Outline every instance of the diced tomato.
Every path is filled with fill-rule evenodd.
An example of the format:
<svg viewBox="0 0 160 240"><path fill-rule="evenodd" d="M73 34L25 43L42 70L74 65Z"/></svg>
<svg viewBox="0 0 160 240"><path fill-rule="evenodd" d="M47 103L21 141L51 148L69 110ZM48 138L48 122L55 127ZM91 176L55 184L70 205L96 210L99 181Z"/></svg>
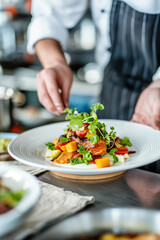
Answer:
<svg viewBox="0 0 160 240"><path fill-rule="evenodd" d="M93 161L88 161L88 164L95 164L95 160L91 160Z"/></svg>
<svg viewBox="0 0 160 240"><path fill-rule="evenodd" d="M68 142L64 142L64 143L59 142L60 143L56 144L55 148L58 150L61 150L61 147L67 144L68 144Z"/></svg>
<svg viewBox="0 0 160 240"><path fill-rule="evenodd" d="M85 122L87 123L83 123L84 128L85 127L88 127L89 125L89 123Z"/></svg>
<svg viewBox="0 0 160 240"><path fill-rule="evenodd" d="M128 155L129 151L127 147L120 147L122 148L117 148L117 151L114 153L118 155L123 155L127 153Z"/></svg>
<svg viewBox="0 0 160 240"><path fill-rule="evenodd" d="M76 154L71 158L82 158L82 155L80 153L78 153Z"/></svg>
<svg viewBox="0 0 160 240"><path fill-rule="evenodd" d="M76 130L76 135L79 137L85 137L89 130L88 128L89 124L90 123L83 123L83 127L85 127L85 129L81 131L80 130Z"/></svg>

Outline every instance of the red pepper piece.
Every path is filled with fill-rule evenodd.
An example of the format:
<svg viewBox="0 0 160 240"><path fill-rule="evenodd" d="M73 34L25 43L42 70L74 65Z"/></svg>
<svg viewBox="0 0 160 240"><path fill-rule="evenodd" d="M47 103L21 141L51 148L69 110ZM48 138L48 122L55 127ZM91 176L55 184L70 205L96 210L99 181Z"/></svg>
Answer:
<svg viewBox="0 0 160 240"><path fill-rule="evenodd" d="M118 155L123 155L127 153L128 155L129 151L127 147L120 147L122 148L117 148L117 151L114 153Z"/></svg>

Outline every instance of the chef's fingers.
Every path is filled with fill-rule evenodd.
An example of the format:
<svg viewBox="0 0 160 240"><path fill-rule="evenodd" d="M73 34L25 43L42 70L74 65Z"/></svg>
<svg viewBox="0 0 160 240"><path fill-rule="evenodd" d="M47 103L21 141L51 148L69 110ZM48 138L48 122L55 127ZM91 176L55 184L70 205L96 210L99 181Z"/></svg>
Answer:
<svg viewBox="0 0 160 240"><path fill-rule="evenodd" d="M56 108L58 113L61 114L63 112L64 108L63 99L62 101L61 95L59 91L58 81L58 77L57 73L53 70L51 71L47 71L47 68L46 71L43 72L43 76L45 81L47 90L51 100L52 100L53 103Z"/></svg>
<svg viewBox="0 0 160 240"><path fill-rule="evenodd" d="M151 121L151 125L154 129L159 130L160 130L160 116L152 116Z"/></svg>
<svg viewBox="0 0 160 240"><path fill-rule="evenodd" d="M132 118L131 121L134 122L141 123L152 127L157 130L159 130L160 128L160 117L157 115L149 116L145 116L141 114L135 113Z"/></svg>
<svg viewBox="0 0 160 240"><path fill-rule="evenodd" d="M141 123L146 125L150 125L150 121L149 121L148 117L147 117L143 115L138 113L134 113L131 120L133 122Z"/></svg>
<svg viewBox="0 0 160 240"><path fill-rule="evenodd" d="M43 79L39 76L37 76L37 92L40 103L45 107L48 111L53 112L58 115L59 115L59 113L56 108L51 99L49 96L46 86L46 85Z"/></svg>
<svg viewBox="0 0 160 240"><path fill-rule="evenodd" d="M62 93L61 93L64 104L65 107L69 108L69 95L72 83L72 75L68 75L64 81L62 85Z"/></svg>

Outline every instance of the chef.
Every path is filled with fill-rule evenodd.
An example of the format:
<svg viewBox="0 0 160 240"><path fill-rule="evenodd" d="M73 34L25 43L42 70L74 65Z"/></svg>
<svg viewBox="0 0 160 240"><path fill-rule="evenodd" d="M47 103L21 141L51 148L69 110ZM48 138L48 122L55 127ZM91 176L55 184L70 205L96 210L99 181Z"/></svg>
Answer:
<svg viewBox="0 0 160 240"><path fill-rule="evenodd" d="M105 109L100 117L105 118L130 120L151 126L156 129L160 129L160 74L157 72L160 65L160 1L154 0L95 0L90 1L93 20L97 30L96 60L104 69L104 76L102 89L100 99L104 105ZM68 29L74 27L84 14L88 5L88 0L32 0L32 20L28 29L28 44L27 48L29 53L36 53L43 66L43 70L38 73L37 78L37 89L39 100L44 107L57 115L61 114L65 107L69 107L68 103L70 90L72 82L72 72L66 62L62 49L65 49L68 36Z"/></svg>

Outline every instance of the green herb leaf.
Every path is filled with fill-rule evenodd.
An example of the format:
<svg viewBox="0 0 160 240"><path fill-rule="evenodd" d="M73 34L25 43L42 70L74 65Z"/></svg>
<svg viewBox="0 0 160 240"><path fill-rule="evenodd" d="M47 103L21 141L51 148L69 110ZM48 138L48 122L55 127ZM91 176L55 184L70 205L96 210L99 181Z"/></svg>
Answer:
<svg viewBox="0 0 160 240"><path fill-rule="evenodd" d="M69 139L65 137L62 137L60 140L61 143L64 143L69 141Z"/></svg>
<svg viewBox="0 0 160 240"><path fill-rule="evenodd" d="M48 149L52 150L56 150L55 146L56 145L51 142L47 142L47 143L44 144L48 147Z"/></svg>
<svg viewBox="0 0 160 240"><path fill-rule="evenodd" d="M120 143L124 146L128 146L131 147L132 145L132 144L129 139L128 137L123 137L125 138L120 139Z"/></svg>
<svg viewBox="0 0 160 240"><path fill-rule="evenodd" d="M89 138L92 143L95 144L99 141L99 136L97 135L93 135Z"/></svg>
<svg viewBox="0 0 160 240"><path fill-rule="evenodd" d="M118 157L114 155L112 155L113 159L113 164L114 164L118 162Z"/></svg>
<svg viewBox="0 0 160 240"><path fill-rule="evenodd" d="M84 160L81 158L73 158L70 160L70 164L73 165L80 164L84 163Z"/></svg>
<svg viewBox="0 0 160 240"><path fill-rule="evenodd" d="M116 148L112 148L109 153L109 155L113 156L113 154L118 150Z"/></svg>
<svg viewBox="0 0 160 240"><path fill-rule="evenodd" d="M91 106L91 110L94 112L96 112L99 108L99 110L103 110L104 108L103 104L97 103L96 104L92 104Z"/></svg>
<svg viewBox="0 0 160 240"><path fill-rule="evenodd" d="M62 112L67 113L66 118L66 120L68 120L72 119L76 117L75 112L77 112L77 108L71 109L67 108Z"/></svg>
<svg viewBox="0 0 160 240"><path fill-rule="evenodd" d="M106 137L105 135L106 145L109 145L110 143L110 138L107 134Z"/></svg>
<svg viewBox="0 0 160 240"><path fill-rule="evenodd" d="M92 156L90 152L91 151L86 150L84 146L79 144L78 147L79 149L76 151L78 152L83 156L83 160L85 160L89 161L93 160Z"/></svg>
<svg viewBox="0 0 160 240"><path fill-rule="evenodd" d="M11 192L13 191L3 188L1 189L0 190L0 202L2 202L11 207L15 207L19 202L22 198L25 193L25 190L21 190L16 192Z"/></svg>
<svg viewBox="0 0 160 240"><path fill-rule="evenodd" d="M118 157L115 155L114 154L117 150L118 149L114 148L110 150L109 155L111 155L113 159L113 164L117 163L118 161Z"/></svg>
<svg viewBox="0 0 160 240"><path fill-rule="evenodd" d="M70 121L70 125L73 131L79 130L79 128L81 128L83 124L82 119L73 119Z"/></svg>

